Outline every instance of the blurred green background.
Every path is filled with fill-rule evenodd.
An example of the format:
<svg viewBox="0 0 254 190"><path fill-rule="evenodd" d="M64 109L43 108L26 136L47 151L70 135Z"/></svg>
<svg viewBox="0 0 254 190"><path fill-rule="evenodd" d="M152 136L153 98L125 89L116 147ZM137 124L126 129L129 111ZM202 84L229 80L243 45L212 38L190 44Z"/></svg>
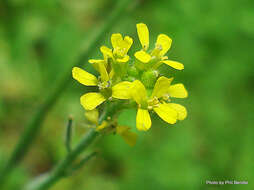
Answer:
<svg viewBox="0 0 254 190"><path fill-rule="evenodd" d="M150 30L150 42L154 43L159 33L165 33L173 39L173 45L168 55L170 59L177 60L185 64L185 71L177 72L167 67L162 67L161 72L175 75L175 82L183 82L188 90L189 98L179 101L188 108L188 119L173 126L165 124L157 116L153 116L153 127L147 132L138 132L139 138L136 146L132 148L125 144L119 136L110 135L98 140L91 149L96 149L101 153L74 176L61 180L51 190L77 190L90 189L124 190L137 189L153 190L186 189L191 190L204 189L213 190L220 186L205 184L205 180L248 180L250 185L223 185L220 189L254 189L254 135L253 121L254 105L254 55L253 51L254 37L254 5L252 0L214 0L210 1L194 0L146 0L138 1L134 0L130 5L128 14L122 15L101 44L110 45L110 35L114 32L132 36L135 41L130 54L140 47L137 38L135 23L142 22L147 24ZM35 111L49 89L53 87L59 76L75 62L80 53L80 49L87 44L92 35L111 13L117 0L42 0L38 1L24 0L0 0L0 168L4 164L15 145L25 125ZM38 137L23 161L14 172L3 190L18 190L34 177L51 169L65 154L63 137L67 118L71 113L75 119L75 143L84 133L84 111L79 102L79 98L84 92L86 88L73 80L49 114ZM135 111L128 110L119 117L120 124L127 124L135 130ZM99 46L90 57L99 58ZM86 68L91 71L91 67L84 63Z"/></svg>

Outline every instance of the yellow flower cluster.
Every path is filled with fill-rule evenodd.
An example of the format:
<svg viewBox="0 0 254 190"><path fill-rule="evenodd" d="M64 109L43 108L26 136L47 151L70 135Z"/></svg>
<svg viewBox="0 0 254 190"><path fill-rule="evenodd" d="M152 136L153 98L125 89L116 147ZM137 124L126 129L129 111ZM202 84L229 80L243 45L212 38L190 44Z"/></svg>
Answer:
<svg viewBox="0 0 254 190"><path fill-rule="evenodd" d="M169 78L160 75L159 71L157 70L163 63L175 69L180 70L184 69L184 65L178 62L169 60L165 55L171 47L172 40L167 35L163 34L158 35L154 49L149 49L149 31L147 27L144 23L139 23L137 26L137 31L140 42L142 46L141 50L137 51L132 58L127 54L133 43L132 37L127 36L123 37L120 33L112 34L111 39L112 49L105 46L101 46L100 50L104 58L99 60L95 59L88 60L98 72L99 76L97 77L75 66L72 71L73 78L85 86L98 86L98 92L90 92L83 95L80 99L81 105L87 110L93 110L106 101L117 101L118 99L127 100L132 106L131 102L135 102L137 106L136 126L138 130L148 130L151 126L151 119L149 113L153 111L166 122L173 125L178 120L182 120L186 118L187 112L184 106L171 102L173 98L186 98L188 95L186 90L183 84L171 84L174 78ZM128 140L128 136L136 140L133 134L128 133L130 128L115 126L115 131L125 137L123 138ZM100 129L110 125L105 123L97 127ZM133 144L129 140L129 144Z"/></svg>

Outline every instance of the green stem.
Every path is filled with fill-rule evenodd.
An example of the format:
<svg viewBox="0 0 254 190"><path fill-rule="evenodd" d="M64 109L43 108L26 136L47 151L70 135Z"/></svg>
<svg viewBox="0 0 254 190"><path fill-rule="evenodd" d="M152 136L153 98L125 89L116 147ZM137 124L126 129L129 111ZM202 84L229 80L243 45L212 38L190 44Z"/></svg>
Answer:
<svg viewBox="0 0 254 190"><path fill-rule="evenodd" d="M72 167L71 171L68 172L67 175L70 175L74 172L82 168L86 162L92 158L93 157L97 155L97 152L93 152L89 154L84 157L77 165L73 166L73 169Z"/></svg>
<svg viewBox="0 0 254 190"><path fill-rule="evenodd" d="M31 120L26 127L19 140L15 148L5 166L0 171L0 187L3 185L7 177L11 172L13 168L17 166L27 152L30 146L38 133L42 123L47 115L49 111L55 104L71 80L71 68L69 68L67 72L63 74L63 75L58 82L55 87L51 90L50 89L50 93L45 100L37 110L39 110L31 118ZM124 13L124 11L131 0L121 0L118 5L113 11L111 15L96 35L88 47L84 54L80 56L80 59L74 64L70 67L77 66L81 66L88 61L88 59L92 52L99 46L100 42L113 25L117 19L121 17L120 15Z"/></svg>
<svg viewBox="0 0 254 190"><path fill-rule="evenodd" d="M68 121L68 123L66 129L65 145L68 153L69 151L70 153L71 149L72 134L72 124L73 120L71 116Z"/></svg>
<svg viewBox="0 0 254 190"><path fill-rule="evenodd" d="M45 190L52 186L53 185L63 177L68 176L68 168L72 166L73 161L75 161L78 156L87 148L87 146L91 144L99 134L95 129L91 129L81 140L73 149L52 171L47 174L45 174L36 178L32 183L25 187L25 190ZM106 104L105 108L102 114L99 119L99 123L102 123L103 120L106 120L107 117L111 115L116 111L116 107L110 107ZM82 161L82 165L90 159L92 154Z"/></svg>
<svg viewBox="0 0 254 190"><path fill-rule="evenodd" d="M43 190L47 189L57 182L59 179L65 176L67 171L66 171L68 167L72 165L72 163L83 150L86 149L89 144L91 144L96 137L99 133L98 133L94 129L90 130L75 148L58 164L51 172L47 174L42 177L37 178L32 184L29 185L24 189L29 190Z"/></svg>

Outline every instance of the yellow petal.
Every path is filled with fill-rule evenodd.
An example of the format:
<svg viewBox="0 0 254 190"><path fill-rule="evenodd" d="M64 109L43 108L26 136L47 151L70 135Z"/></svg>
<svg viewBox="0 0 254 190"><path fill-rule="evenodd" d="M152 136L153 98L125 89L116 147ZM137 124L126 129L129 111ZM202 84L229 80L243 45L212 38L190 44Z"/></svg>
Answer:
<svg viewBox="0 0 254 190"><path fill-rule="evenodd" d="M112 97L119 99L129 99L131 98L130 91L130 90L132 83L127 81L123 81L125 82L121 82L117 84L112 87Z"/></svg>
<svg viewBox="0 0 254 190"><path fill-rule="evenodd" d="M90 59L88 62L92 64L97 63L104 63L105 61L104 60Z"/></svg>
<svg viewBox="0 0 254 190"><path fill-rule="evenodd" d="M163 60L162 62L170 66L170 67L174 67L172 68L179 70L183 70L184 69L184 65L181 63L175 61L167 60Z"/></svg>
<svg viewBox="0 0 254 190"><path fill-rule="evenodd" d="M127 131L121 134L121 135L125 142L130 146L134 146L136 144L137 138L137 134L133 132L129 131Z"/></svg>
<svg viewBox="0 0 254 190"><path fill-rule="evenodd" d="M99 68L98 64L105 64L106 66L106 64L105 60L102 60L90 59L88 62L92 64L92 65L95 69L95 70L99 72Z"/></svg>
<svg viewBox="0 0 254 190"><path fill-rule="evenodd" d="M137 112L136 121L136 125L138 130L148 131L146 130L150 129L151 125L151 120L148 110L142 109L139 108Z"/></svg>
<svg viewBox="0 0 254 190"><path fill-rule="evenodd" d="M100 131L106 128L107 126L108 128L108 122L104 121L103 121L101 125L99 125L96 129L96 131Z"/></svg>
<svg viewBox="0 0 254 190"><path fill-rule="evenodd" d="M147 95L146 90L144 86L139 80L135 80L132 84L130 92L131 92L131 95L134 100L139 104L141 105L142 103L147 101Z"/></svg>
<svg viewBox="0 0 254 190"><path fill-rule="evenodd" d="M147 53L145 51L141 50L142 51L139 51L134 54L136 58L140 61L144 63L148 63L151 59L151 56Z"/></svg>
<svg viewBox="0 0 254 190"><path fill-rule="evenodd" d="M91 110L95 109L95 108L106 100L102 94L98 93L88 93L86 94L82 96L81 95L80 101L82 106L87 110Z"/></svg>
<svg viewBox="0 0 254 190"><path fill-rule="evenodd" d="M169 93L170 97L179 98L186 98L188 95L188 93L183 84L179 83L180 84L175 84L170 86L168 93Z"/></svg>
<svg viewBox="0 0 254 190"><path fill-rule="evenodd" d="M124 39L125 45L124 43L125 52L127 53L130 48L131 47L133 43L133 39L131 37L127 36L125 36Z"/></svg>
<svg viewBox="0 0 254 190"><path fill-rule="evenodd" d="M130 130L130 128L126 126L117 126L116 129L116 133L120 135L121 135L124 140L128 145L133 146L136 144L137 136L137 134L128 130Z"/></svg>
<svg viewBox="0 0 254 190"><path fill-rule="evenodd" d="M120 63L125 63L129 61L129 57L130 56L126 55L122 58L119 58L115 60Z"/></svg>
<svg viewBox="0 0 254 190"><path fill-rule="evenodd" d="M165 56L161 57L161 60L167 60L168 58L168 56Z"/></svg>
<svg viewBox="0 0 254 190"><path fill-rule="evenodd" d="M104 64L102 63L100 64L98 64L100 74L102 82L103 81L104 82L105 81L109 81L109 76L106 69Z"/></svg>
<svg viewBox="0 0 254 190"><path fill-rule="evenodd" d="M128 51L133 43L133 39L131 37L127 36L124 37L124 40L121 34L119 33L115 34L112 34L111 38L111 42L114 49L114 54L115 54L120 57L124 57L128 52Z"/></svg>
<svg viewBox="0 0 254 190"><path fill-rule="evenodd" d="M95 110L87 111L85 112L85 116L88 121L94 124L98 124L98 121L99 113L97 109L93 109Z"/></svg>
<svg viewBox="0 0 254 190"><path fill-rule="evenodd" d="M164 34L160 34L157 38L156 45L156 47L160 47L163 49L160 51L160 55L162 56L165 55L170 48L172 43L172 39L168 37L168 36Z"/></svg>
<svg viewBox="0 0 254 190"><path fill-rule="evenodd" d="M131 127L123 126L117 126L116 128L116 132L117 134L121 134L129 130L130 128Z"/></svg>
<svg viewBox="0 0 254 190"><path fill-rule="evenodd" d="M187 116L187 111L185 107L179 104L171 103L169 103L169 105L172 109L176 110L177 114L178 114L177 117L178 120L184 120Z"/></svg>
<svg viewBox="0 0 254 190"><path fill-rule="evenodd" d="M168 92L170 87L171 81L172 83L173 78L167 78L163 76L161 76L156 82L153 90L152 97L156 97L159 98L166 94L168 94Z"/></svg>
<svg viewBox="0 0 254 190"><path fill-rule="evenodd" d="M111 42L114 49L119 49L117 48L121 47L121 42L122 44L123 39L122 35L119 33L114 33L116 34L112 34L111 38Z"/></svg>
<svg viewBox="0 0 254 190"><path fill-rule="evenodd" d="M165 121L170 124L175 124L177 120L178 115L176 110L173 109L170 105L165 103L166 104L159 104L158 107L154 107L153 110L157 113L159 117Z"/></svg>
<svg viewBox="0 0 254 190"><path fill-rule="evenodd" d="M113 57L113 54L111 49L105 46L101 46L100 49L100 50L104 56L105 57Z"/></svg>
<svg viewBox="0 0 254 190"><path fill-rule="evenodd" d="M137 29L138 36L141 44L144 50L147 50L149 46L149 31L147 26L145 25L147 24L141 23L140 23L136 25Z"/></svg>
<svg viewBox="0 0 254 190"><path fill-rule="evenodd" d="M77 67L74 67L72 70L72 74L73 78L82 84L88 86L96 86L98 83L97 78L93 75L89 73L84 70Z"/></svg>

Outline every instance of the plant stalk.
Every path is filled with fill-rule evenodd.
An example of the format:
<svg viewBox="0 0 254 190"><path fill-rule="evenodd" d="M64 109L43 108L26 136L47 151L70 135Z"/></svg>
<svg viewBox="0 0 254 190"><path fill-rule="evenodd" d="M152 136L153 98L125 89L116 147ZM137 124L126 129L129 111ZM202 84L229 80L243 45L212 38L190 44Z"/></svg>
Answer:
<svg viewBox="0 0 254 190"><path fill-rule="evenodd" d="M78 156L91 144L100 133L95 130L96 129L91 129L71 151L66 156L54 169L47 174L45 174L36 178L33 182L27 185L24 190L45 190L52 186L53 185L62 178L68 175L67 171L72 165L73 161L75 161ZM116 112L116 108L115 106L111 106L111 107L107 104L106 104L102 113L99 119L99 124L101 124L105 119L106 121L107 117L115 113ZM83 159L82 165L89 160L89 158L84 161Z"/></svg>
<svg viewBox="0 0 254 190"><path fill-rule="evenodd" d="M38 180L35 179L34 182L29 185L24 189L27 190L45 190L47 189L57 182L58 180L66 175L66 171L68 167L72 165L72 163L83 151L83 150L87 148L87 146L91 144L98 135L98 134L100 134L93 129L87 133L76 147L68 154L67 155L53 170L47 174L44 174L44 176L37 178Z"/></svg>

